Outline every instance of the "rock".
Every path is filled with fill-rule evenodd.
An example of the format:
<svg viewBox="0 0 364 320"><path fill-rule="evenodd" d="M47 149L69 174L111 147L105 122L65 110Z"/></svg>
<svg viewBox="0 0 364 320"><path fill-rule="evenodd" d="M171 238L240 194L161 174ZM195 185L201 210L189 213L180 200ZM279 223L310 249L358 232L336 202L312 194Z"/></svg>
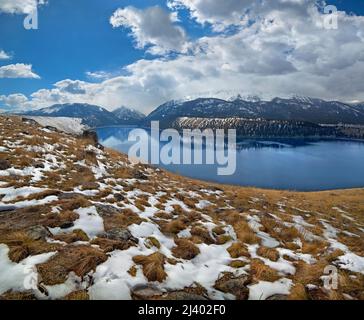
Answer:
<svg viewBox="0 0 364 320"><path fill-rule="evenodd" d="M0 300L16 300L18 301L23 300L21 301L28 300L37 300L32 290L28 290L26 291L21 292L13 291L8 291L0 295Z"/></svg>
<svg viewBox="0 0 364 320"><path fill-rule="evenodd" d="M6 212L13 211L17 209L15 206L9 205L0 205L0 212Z"/></svg>
<svg viewBox="0 0 364 320"><path fill-rule="evenodd" d="M230 273L225 273L222 277L217 280L214 286L214 288L225 293L229 293L235 295L237 300L244 300L248 299L249 294L249 290L246 286L250 283L250 279L248 275L244 275L237 277Z"/></svg>
<svg viewBox="0 0 364 320"><path fill-rule="evenodd" d="M142 285L137 285L132 288L131 291L131 295L134 300L153 300L159 297L164 293L161 291L155 286L148 284L140 284Z"/></svg>
<svg viewBox="0 0 364 320"><path fill-rule="evenodd" d="M95 206L99 215L102 217L104 217L116 215L121 213L121 211L113 206L109 205L97 204L95 204Z"/></svg>
<svg viewBox="0 0 364 320"><path fill-rule="evenodd" d="M104 150L104 146L101 145L98 141L98 137L96 132L91 130L87 130L83 131L83 138L90 139L92 140L95 147L101 150Z"/></svg>
<svg viewBox="0 0 364 320"><path fill-rule="evenodd" d="M125 200L125 196L120 193L116 193L115 195L114 193L114 198L118 201L124 201Z"/></svg>
<svg viewBox="0 0 364 320"><path fill-rule="evenodd" d="M35 162L31 165L35 168L44 168L44 163L40 162Z"/></svg>
<svg viewBox="0 0 364 320"><path fill-rule="evenodd" d="M278 294L274 294L276 295L273 295L267 298L266 300L276 300L280 301L287 300L288 296L286 295Z"/></svg>
<svg viewBox="0 0 364 320"><path fill-rule="evenodd" d="M59 227L62 229L66 229L70 228L74 226L74 223L71 221L65 221L67 222L63 222Z"/></svg>
<svg viewBox="0 0 364 320"><path fill-rule="evenodd" d="M143 172L139 171L135 171L133 175L134 178L140 180L148 180L148 178Z"/></svg>
<svg viewBox="0 0 364 320"><path fill-rule="evenodd" d="M58 200L66 200L73 199L81 197L84 197L84 195L80 193L70 192L68 193L63 193L59 194L58 198L60 199Z"/></svg>
<svg viewBox="0 0 364 320"><path fill-rule="evenodd" d="M176 300L189 301L187 300L196 301L201 301L208 300L207 298L201 295L196 294L183 291L174 291L176 292L171 292L163 295L162 298L164 300Z"/></svg>
<svg viewBox="0 0 364 320"><path fill-rule="evenodd" d="M49 230L45 227L41 225L37 225L29 228L26 232L29 238L33 239L34 240L46 240L46 238L52 236L52 235Z"/></svg>
<svg viewBox="0 0 364 320"><path fill-rule="evenodd" d="M130 241L134 243L138 243L138 239L137 239L134 237L132 235L129 230L125 228L125 229L120 228L117 228L110 230L99 235L100 238L104 238L112 240L123 241Z"/></svg>
<svg viewBox="0 0 364 320"><path fill-rule="evenodd" d="M0 159L0 170L6 170L12 167L11 166L11 165L9 161L5 159Z"/></svg>

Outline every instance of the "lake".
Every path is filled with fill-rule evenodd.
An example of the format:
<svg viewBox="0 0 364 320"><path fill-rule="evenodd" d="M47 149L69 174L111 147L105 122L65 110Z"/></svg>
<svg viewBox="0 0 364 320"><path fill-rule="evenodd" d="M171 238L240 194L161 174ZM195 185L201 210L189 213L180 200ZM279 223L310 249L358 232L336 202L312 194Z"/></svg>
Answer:
<svg viewBox="0 0 364 320"><path fill-rule="evenodd" d="M217 165L159 165L163 168L175 173L192 178L226 184L264 188L304 191L312 191L364 187L364 142L356 141L330 140L309 140L295 139L273 140L237 139L237 168L235 174L228 176L218 176L217 171ZM132 143L128 141L128 136L133 127L109 127L96 129L101 144L127 154Z"/></svg>

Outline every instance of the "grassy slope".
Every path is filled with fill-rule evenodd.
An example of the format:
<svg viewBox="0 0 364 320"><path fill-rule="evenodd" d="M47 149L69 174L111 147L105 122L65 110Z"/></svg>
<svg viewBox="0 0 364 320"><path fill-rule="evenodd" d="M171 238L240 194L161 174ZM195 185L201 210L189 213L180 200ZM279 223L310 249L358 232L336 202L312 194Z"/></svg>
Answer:
<svg viewBox="0 0 364 320"><path fill-rule="evenodd" d="M281 291L276 287L283 286L281 299L364 299L364 271L362 263L364 255L364 193L363 189L307 193L265 190L218 185L192 180L146 166L132 166L124 155L111 150L99 150L92 146L92 141L27 125L18 118L0 118L0 161L4 170L0 170L0 206L16 206L15 210L0 213L0 251L6 252L9 260L5 266L12 268L29 257L41 257L48 252L50 257L35 265L38 277L35 288L11 287L0 289L1 297L6 299L53 298L81 299L105 297L109 299L114 287L105 285L104 280L113 277L128 285L116 298L137 298L144 293L132 288L138 284L154 284L152 298L172 299L181 294L193 294L201 298L257 298L255 292L261 290L260 299ZM339 290L325 290L321 277L327 264L339 267ZM114 230L128 230L132 230L133 237L124 240L110 236ZM50 233L35 236L31 231L42 227ZM113 261L122 264L123 268L113 270ZM272 290L263 290L260 285L267 282ZM185 270L195 270L192 276ZM179 282L174 278L187 278Z"/></svg>

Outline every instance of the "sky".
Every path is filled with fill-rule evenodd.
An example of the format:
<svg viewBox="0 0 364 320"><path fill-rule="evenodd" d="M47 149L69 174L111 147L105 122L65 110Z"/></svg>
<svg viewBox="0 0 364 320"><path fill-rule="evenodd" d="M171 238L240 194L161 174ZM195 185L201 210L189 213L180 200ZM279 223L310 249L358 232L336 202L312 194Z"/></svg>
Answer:
<svg viewBox="0 0 364 320"><path fill-rule="evenodd" d="M329 1L303 0L64 0L0 0L0 109L11 110L26 110L37 109L59 103L71 103L78 102L98 105L110 110L123 106L131 107L147 114L165 101L203 96L225 98L239 94L243 96L257 95L264 99L297 95L352 102L364 100L364 4L362 0L335 0ZM24 21L35 9L38 16L38 28L30 30L24 28ZM326 11L329 5L336 6L338 12Z"/></svg>

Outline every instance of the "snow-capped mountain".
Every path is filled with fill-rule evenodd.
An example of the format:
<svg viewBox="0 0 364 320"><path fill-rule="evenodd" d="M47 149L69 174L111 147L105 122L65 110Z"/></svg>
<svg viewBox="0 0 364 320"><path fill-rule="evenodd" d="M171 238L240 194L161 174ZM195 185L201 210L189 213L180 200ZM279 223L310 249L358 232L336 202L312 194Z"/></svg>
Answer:
<svg viewBox="0 0 364 320"><path fill-rule="evenodd" d="M38 110L31 111L26 113L26 115L36 116L55 117L65 117L78 118L82 119L82 123L90 127L98 127L103 126L124 124L127 122L123 119L120 119L117 115L101 107L93 105L76 103L74 104L59 104L49 107ZM130 115L129 119L133 119L135 112L130 110ZM124 107L124 117L127 118L128 109Z"/></svg>
<svg viewBox="0 0 364 320"><path fill-rule="evenodd" d="M146 117L144 114L134 109L127 108L123 106L117 109L112 112L117 118L124 122L128 124L136 124L138 123Z"/></svg>
<svg viewBox="0 0 364 320"><path fill-rule="evenodd" d="M160 106L147 117L146 120L159 120L165 124L167 124L179 117L225 118L230 117L253 118L255 119L260 118L276 120L294 120L328 124L344 123L353 124L364 124L364 108L357 105L351 105L336 101L326 101L321 99L305 97L281 98L275 98L270 101L264 101L257 97L252 97L247 100L238 95L235 99L227 100L212 98L200 98L189 101L170 101Z"/></svg>

